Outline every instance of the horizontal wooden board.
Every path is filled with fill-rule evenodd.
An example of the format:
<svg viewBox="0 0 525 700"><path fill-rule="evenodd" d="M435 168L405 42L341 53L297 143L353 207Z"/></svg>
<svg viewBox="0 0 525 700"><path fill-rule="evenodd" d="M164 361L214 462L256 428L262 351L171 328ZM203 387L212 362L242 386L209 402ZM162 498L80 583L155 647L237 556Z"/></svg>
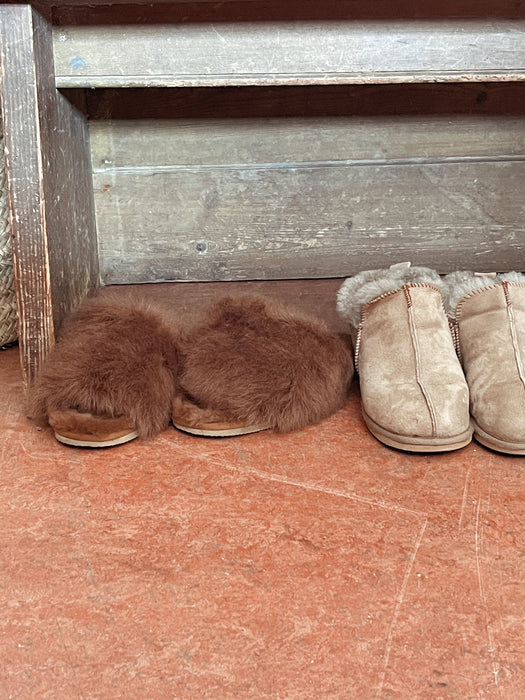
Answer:
<svg viewBox="0 0 525 700"><path fill-rule="evenodd" d="M57 87L112 87L316 84L461 81L525 80L525 20L515 20L371 21L330 21L207 23L139 25L69 26L56 28L53 36Z"/></svg>
<svg viewBox="0 0 525 700"><path fill-rule="evenodd" d="M105 283L133 283L146 281L276 279L337 277L407 259L436 268L441 272L462 268L492 270L525 269L525 233L524 162L453 162L447 163L349 166L345 165L260 168L215 168L149 172L102 172L94 174L101 271Z"/></svg>
<svg viewBox="0 0 525 700"><path fill-rule="evenodd" d="M499 17L504 18L525 17L525 4L521 0L442 0L438 3L418 2L411 0L325 0L286 0L228 0L220 2L213 0L133 0L132 5L129 0L108 0L54 0L52 16L54 24L76 24L131 23L211 21L309 20L344 19L384 19L479 18ZM49 0L35 0L40 11L49 11Z"/></svg>
<svg viewBox="0 0 525 700"><path fill-rule="evenodd" d="M449 115L440 117L364 117L273 119L254 119L220 120L216 119L96 121L90 125L93 168L97 172L119 170L148 172L152 168L171 170L179 168L191 169L198 166L269 165L282 164L364 162L368 161L390 163L400 160L437 160L474 158L483 159L516 157L525 158L525 123L522 117Z"/></svg>
<svg viewBox="0 0 525 700"><path fill-rule="evenodd" d="M525 82L492 83L417 83L372 85L286 86L260 86L200 88L132 88L68 89L62 90L69 100L91 120L160 119L253 119L262 120L287 117L334 117L403 116L415 115L431 117L438 115L504 115L525 116Z"/></svg>

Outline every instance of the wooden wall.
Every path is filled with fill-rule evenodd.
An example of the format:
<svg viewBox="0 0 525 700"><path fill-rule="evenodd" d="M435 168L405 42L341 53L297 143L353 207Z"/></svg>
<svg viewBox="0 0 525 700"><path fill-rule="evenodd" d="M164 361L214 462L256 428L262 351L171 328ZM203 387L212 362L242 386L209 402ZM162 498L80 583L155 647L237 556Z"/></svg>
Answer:
<svg viewBox="0 0 525 700"><path fill-rule="evenodd" d="M388 107L376 90L374 100L351 101L351 95L334 94L323 117L318 103L311 109L317 116L299 117L292 105L287 105L292 116L273 116L262 91L245 94L239 89L230 99L250 97L250 104L238 105L238 119L231 101L221 109L228 116L198 118L198 100L193 98L194 108L182 107L177 118L167 119L165 106L159 110L163 118L135 119L92 119L90 123L94 186L102 279L107 284L175 280L223 280L343 277L359 270L408 259L446 271L463 267L487 270L525 268L525 196L525 127L522 86L468 86L468 90L436 85L442 108L428 107L422 94L413 97L412 111L385 89ZM433 86L425 86L427 101L431 99ZM264 117L256 117L258 100ZM285 104L274 108L286 112Z"/></svg>
<svg viewBox="0 0 525 700"><path fill-rule="evenodd" d="M463 14L444 1L438 12L417 13L414 3L373 2L375 15L359 0L331 3L315 19L314 4L291 2L298 20L276 3L246 2L153 4L151 8L121 6L97 25L90 24L80 2L69 8L72 25L65 10L53 31L56 82L89 116L101 274L104 283L332 278L406 259L445 271L464 266L490 271L525 265L523 183L525 172L525 26L522 3L505 4L506 13L495 13L496 3L461 3Z"/></svg>

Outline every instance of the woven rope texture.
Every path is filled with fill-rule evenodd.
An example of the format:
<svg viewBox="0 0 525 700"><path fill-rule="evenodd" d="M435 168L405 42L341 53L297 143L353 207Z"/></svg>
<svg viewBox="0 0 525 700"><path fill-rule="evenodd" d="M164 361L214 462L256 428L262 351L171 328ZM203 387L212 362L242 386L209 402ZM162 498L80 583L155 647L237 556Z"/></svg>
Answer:
<svg viewBox="0 0 525 700"><path fill-rule="evenodd" d="M17 338L17 319L15 303L12 255L5 173L4 147L2 123L0 119L0 347L9 343L14 342Z"/></svg>

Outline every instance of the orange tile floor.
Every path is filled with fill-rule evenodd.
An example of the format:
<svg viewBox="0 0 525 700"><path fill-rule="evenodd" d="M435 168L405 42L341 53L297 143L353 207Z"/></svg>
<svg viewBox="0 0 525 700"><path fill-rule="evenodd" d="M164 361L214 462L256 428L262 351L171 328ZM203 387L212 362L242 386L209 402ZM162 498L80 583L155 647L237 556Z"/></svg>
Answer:
<svg viewBox="0 0 525 700"><path fill-rule="evenodd" d="M151 442L135 442L106 450L82 450L59 445L48 430L37 430L25 417L17 348L0 353L0 604L0 698L107 698L111 699L220 698L525 698L525 655L524 458L501 456L474 443L460 451L441 455L409 455L386 448L369 435L361 419L356 383L345 408L324 423L286 436L264 433L223 440L191 437L170 429Z"/></svg>

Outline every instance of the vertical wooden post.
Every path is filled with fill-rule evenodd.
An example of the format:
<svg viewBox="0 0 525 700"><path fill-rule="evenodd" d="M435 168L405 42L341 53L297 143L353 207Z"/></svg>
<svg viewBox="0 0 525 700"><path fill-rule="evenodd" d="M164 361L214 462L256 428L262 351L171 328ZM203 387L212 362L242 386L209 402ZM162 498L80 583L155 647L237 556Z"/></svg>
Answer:
<svg viewBox="0 0 525 700"><path fill-rule="evenodd" d="M7 186L12 234L21 359L25 382L31 382L55 339L55 335L64 317L98 282L98 262L87 121L56 89L55 83L51 26L28 5L0 5L0 86L4 131Z"/></svg>

